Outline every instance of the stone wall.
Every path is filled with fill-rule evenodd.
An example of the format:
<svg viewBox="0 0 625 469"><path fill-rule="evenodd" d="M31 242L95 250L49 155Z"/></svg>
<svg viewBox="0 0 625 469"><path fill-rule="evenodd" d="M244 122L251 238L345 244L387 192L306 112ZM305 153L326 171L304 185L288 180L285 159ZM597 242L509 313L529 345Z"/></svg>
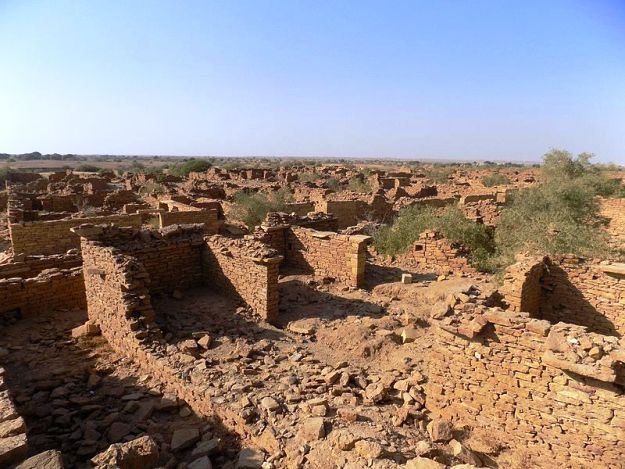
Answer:
<svg viewBox="0 0 625 469"><path fill-rule="evenodd" d="M43 311L52 311L64 309L86 308L85 290L81 267L70 269L51 269L42 271L39 275L29 278L14 277L0 280L0 316L4 313L18 310L23 315L37 314Z"/></svg>
<svg viewBox="0 0 625 469"><path fill-rule="evenodd" d="M504 303L509 310L529 312L533 317L547 320L552 323L563 322L585 326L591 331L604 334L622 336L625 332L625 265L586 261L575 256L570 255L556 258L531 258L521 259L506 270L503 286L500 290Z"/></svg>
<svg viewBox="0 0 625 469"><path fill-rule="evenodd" d="M69 269L74 267L78 267L82 265L82 259L79 253L73 254L42 256L25 256L9 263L0 265L0 279L5 279L17 277L26 278L34 277L44 270L55 268L62 269Z"/></svg>
<svg viewBox="0 0 625 469"><path fill-rule="evenodd" d="M610 243L615 248L625 248L625 198L619 198L615 199L603 199L601 202L601 215L609 219L607 230L610 236Z"/></svg>
<svg viewBox="0 0 625 469"><path fill-rule="evenodd" d="M356 224L364 217L368 209L368 205L367 202L360 200L341 200L333 201L322 199L317 203L316 208L317 210L325 213L334 215L338 221L338 228L343 229Z"/></svg>
<svg viewBox="0 0 625 469"><path fill-rule="evenodd" d="M546 269L547 258L530 258L521 259L516 263L506 269L502 289L501 287L500 292L504 297L504 301L510 311L521 312L528 312L534 317L539 317L542 298L542 281L543 275Z"/></svg>
<svg viewBox="0 0 625 469"><path fill-rule="evenodd" d="M587 261L571 256L551 260L542 281L543 295L541 303L541 317L555 323L559 321L587 326L591 331L605 334L625 336L625 264L605 264Z"/></svg>
<svg viewBox="0 0 625 469"><path fill-rule="evenodd" d="M150 293L171 293L175 290L189 288L201 285L203 281L201 254L204 245L202 237L203 230L201 225L173 225L158 231L106 225L83 225L73 229L76 233L102 246L114 247L124 254L130 255L138 261L151 279L149 287Z"/></svg>
<svg viewBox="0 0 625 469"><path fill-rule="evenodd" d="M215 208L210 210L203 210L163 212L159 213L159 225L161 228L175 224L193 224L200 223L204 225L204 230L206 234L217 234L223 221L219 219L218 212Z"/></svg>
<svg viewBox="0 0 625 469"><path fill-rule="evenodd" d="M120 226L126 226L141 227L141 216L136 214L131 215L116 215L97 217L82 218L37 222L9 223L9 230L13 249L15 254L23 254L27 255L42 254L46 255L53 254L61 254L71 249L80 248L80 237L70 232L70 228L87 223L97 224L102 223L113 223Z"/></svg>
<svg viewBox="0 0 625 469"><path fill-rule="evenodd" d="M587 333L583 327L560 324L552 327L547 321L529 318L530 314L488 309L484 314L466 318L446 318L435 325L435 340L429 364L426 405L431 412L459 423L492 429L493 435L529 459L527 467L623 467L622 441L625 436L625 377L617 367L625 358L614 337Z"/></svg>
<svg viewBox="0 0 625 469"><path fill-rule="evenodd" d="M359 287L363 286L364 281L366 254L366 247L371 237L360 235L343 235L332 232L323 232L301 227L293 226L285 232L286 241L285 258L285 265L300 271L322 277L329 277L348 286Z"/></svg>
<svg viewBox="0 0 625 469"><path fill-rule="evenodd" d="M408 253L402 254L402 259L410 264L414 265L420 270L424 272L432 272L440 274L457 273L472 273L476 272L474 268L470 266L466 257L468 253L461 248L455 248L449 242L436 232L432 231L426 231L420 235L418 240L414 242L411 249Z"/></svg>
<svg viewBox="0 0 625 469"><path fill-rule="evenodd" d="M22 417L20 417L9 393L5 380L5 369L0 366L0 467L8 467L18 462L26 457L28 449L25 423Z"/></svg>
<svg viewBox="0 0 625 469"><path fill-rule="evenodd" d="M206 246L202 253L202 261L205 283L220 292L227 294L245 302L258 314L266 320L271 322L277 319L279 298L278 281L279 265L283 258L276 251L257 241L249 240L233 240L217 235L205 237Z"/></svg>
<svg viewBox="0 0 625 469"><path fill-rule="evenodd" d="M89 318L99 326L102 334L117 353L134 361L144 371L163 383L164 391L183 400L200 416L218 420L229 429L234 430L255 441L262 449L263 441L257 440L241 416L240 409L232 410L236 403L212 400L217 391L213 386L213 369L199 366L204 361L200 358L194 366L189 367L189 356L180 351L175 345L167 345L154 321L155 316L148 287L150 283L150 276L138 260L111 246L104 246L97 241L83 238L82 243Z"/></svg>

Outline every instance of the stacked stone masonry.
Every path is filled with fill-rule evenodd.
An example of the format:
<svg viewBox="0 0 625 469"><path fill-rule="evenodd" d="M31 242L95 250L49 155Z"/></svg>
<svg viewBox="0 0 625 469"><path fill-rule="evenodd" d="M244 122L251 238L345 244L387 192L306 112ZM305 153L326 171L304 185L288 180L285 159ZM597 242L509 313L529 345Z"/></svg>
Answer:
<svg viewBox="0 0 625 469"><path fill-rule="evenodd" d="M193 224L200 223L204 225L204 230L206 234L214 234L218 233L219 229L222 224L222 220L219 220L219 215L217 209L212 209L210 210L176 211L170 212L163 212L159 213L159 224L161 228L176 224Z"/></svg>
<svg viewBox="0 0 625 469"><path fill-rule="evenodd" d="M87 223L97 224L102 223L111 223L121 226L141 227L141 216L137 214L130 215L115 215L99 217L82 218L37 222L9 223L9 230L14 254L34 255L39 254L61 254L71 249L80 248L80 238L69 231L72 227Z"/></svg>
<svg viewBox="0 0 625 469"><path fill-rule="evenodd" d="M454 328L439 323L435 328L436 338L430 359L426 406L434 413L462 424L492 429L516 448L524 448L523 452L537 467L623 467L623 452L622 441L625 436L625 404L623 376L608 372L597 373L597 365L577 365L578 353L592 351L593 343L584 329L571 331L564 341L555 341L550 332L551 326L547 321L529 318L529 314L491 310L482 317ZM564 359L554 360L554 354L562 351L549 342L573 344L575 351L568 351ZM615 365L612 357L609 364Z"/></svg>
<svg viewBox="0 0 625 469"><path fill-rule="evenodd" d="M360 235L343 235L332 232L322 232L306 228L292 226L286 233L285 265L300 271L322 277L329 277L341 283L354 287L362 287L365 280L366 247L371 237Z"/></svg>
<svg viewBox="0 0 625 469"><path fill-rule="evenodd" d="M167 345L154 321L155 316L151 302L149 274L137 259L111 246L106 246L94 239L83 238L82 243L89 318L99 326L102 333L114 350L138 364L141 368L164 384L166 390L186 402L197 414L211 419L217 417L227 427L234 429L255 442L255 436L248 433L248 429L239 412L232 411L230 406L213 403L211 371L197 367L189 371L187 356L174 346Z"/></svg>
<svg viewBox="0 0 625 469"><path fill-rule="evenodd" d="M231 240L220 235L205 237L206 247L202 252L202 260L205 282L217 289L244 301L258 314L267 321L271 322L277 320L279 298L278 281L279 265L283 258L276 252L258 241L246 240Z"/></svg>
<svg viewBox="0 0 625 469"><path fill-rule="evenodd" d="M52 269L44 270L34 277L28 278L15 277L0 279L0 319L3 313L16 312L22 315L32 315L46 311L80 308L84 309L86 305L84 281L81 266L70 269Z"/></svg>
<svg viewBox="0 0 625 469"><path fill-rule="evenodd" d="M610 236L610 242L613 247L617 249L621 249L625 247L625 198L614 198L612 199L603 199L601 202L601 214L609 220L607 230Z"/></svg>
<svg viewBox="0 0 625 469"><path fill-rule="evenodd" d="M443 238L436 232L427 231L420 235L418 240L413 243L412 250L402 256L408 261L413 264L420 270L426 272L434 272L439 274L458 273L475 273L475 269L470 266L466 257L467 253L461 249L451 246L449 242Z"/></svg>
<svg viewBox="0 0 625 469"><path fill-rule="evenodd" d="M23 418L19 416L6 385L5 378L5 369L0 366L0 467L7 467L24 459L28 451L26 431L26 427Z"/></svg>

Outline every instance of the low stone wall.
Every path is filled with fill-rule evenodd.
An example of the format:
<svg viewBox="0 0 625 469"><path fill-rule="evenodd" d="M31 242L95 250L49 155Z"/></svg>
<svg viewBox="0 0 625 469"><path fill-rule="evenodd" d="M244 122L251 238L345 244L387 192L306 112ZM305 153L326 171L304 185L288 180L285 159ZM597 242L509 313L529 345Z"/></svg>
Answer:
<svg viewBox="0 0 625 469"><path fill-rule="evenodd" d="M45 311L80 308L86 308L85 290L81 267L69 269L51 269L43 271L35 277L23 279L18 277L0 280L0 316L4 313L19 310L21 314L35 314Z"/></svg>
<svg viewBox="0 0 625 469"><path fill-rule="evenodd" d="M7 467L18 462L26 457L28 449L27 443L26 428L23 418L19 416L15 406L9 394L5 380L5 369L0 366L0 467Z"/></svg>
<svg viewBox="0 0 625 469"><path fill-rule="evenodd" d="M429 364L426 405L431 412L459 423L491 429L504 443L521 452L529 459L527 467L623 467L622 441L625 436L625 377L616 363L625 359L623 351L619 349L616 338L587 333L583 327L561 324L552 327L547 321L530 318L528 314L488 309L484 314L465 318L446 318L434 325L435 338Z"/></svg>
<svg viewBox="0 0 625 469"><path fill-rule="evenodd" d="M207 234L214 234L218 233L223 221L219 219L218 212L215 208L208 210L197 210L166 212L159 213L159 226L161 228L175 224L196 224L200 223L204 225L204 232Z"/></svg>
<svg viewBox="0 0 625 469"><path fill-rule="evenodd" d="M305 228L293 226L285 232L286 241L285 258L285 265L303 272L325 277L330 277L343 284L355 287L361 287L364 283L366 248L370 237L362 235L343 235L332 232L323 232Z"/></svg>
<svg viewBox="0 0 625 469"><path fill-rule="evenodd" d="M205 237L206 246L202 253L202 261L205 283L211 287L245 302L258 314L266 320L271 322L277 319L279 298L278 279L279 267L282 257L276 251L257 241L247 240L233 240L217 235Z"/></svg>
<svg viewBox="0 0 625 469"><path fill-rule="evenodd" d="M416 268L424 272L433 272L438 274L459 273L476 273L475 269L470 266L466 257L468 253L459 248L455 248L445 239L441 237L438 233L431 231L426 231L420 235L418 240L413 243L411 251L402 255L403 260L416 266Z"/></svg>
<svg viewBox="0 0 625 469"><path fill-rule="evenodd" d="M534 317L539 317L543 293L542 292L542 279L546 268L547 258L535 258L532 257L523 259L506 269L502 288L501 287L500 292L504 297L504 301L510 311L521 312L528 312Z"/></svg>
<svg viewBox="0 0 625 469"><path fill-rule="evenodd" d="M0 279L5 279L18 277L25 278L35 277L44 270L56 268L61 269L67 269L82 266L82 257L78 254L71 254L44 256L27 256L20 259L20 260L0 265Z"/></svg>
<svg viewBox="0 0 625 469"><path fill-rule="evenodd" d="M338 229L343 229L357 224L365 215L368 209L368 205L367 202L360 200L347 200L333 201L322 199L317 204L316 209L325 213L334 215L338 221Z"/></svg>
<svg viewBox="0 0 625 469"><path fill-rule="evenodd" d="M130 255L139 262L150 278L149 293L171 293L175 290L188 288L201 285L203 280L201 258L201 253L203 246L203 229L201 225L173 225L159 231L102 225L85 225L74 228L75 232L90 240L97 245L117 248L122 253Z"/></svg>
<svg viewBox="0 0 625 469"><path fill-rule="evenodd" d="M155 323L149 288L149 275L138 260L111 246L103 246L96 242L83 238L82 243L89 318L99 326L103 335L115 351L132 360L145 371L163 383L165 392L172 394L183 400L199 415L207 418L220 420L225 426L254 440L250 427L246 425L235 402L213 401L213 396L217 394L212 377L212 370L199 366L204 360L198 359L196 364L189 366L190 356L183 353L174 345L167 345ZM259 439L258 444L263 448L263 443Z"/></svg>
<svg viewBox="0 0 625 469"><path fill-rule="evenodd" d="M563 322L585 326L591 331L604 334L621 336L625 334L625 265L586 261L575 256L564 256L557 258L530 258L522 259L507 269L504 278L504 284L500 291L509 310L529 312L534 317L547 320L552 323Z"/></svg>
<svg viewBox="0 0 625 469"><path fill-rule="evenodd" d="M87 223L95 224L108 223L113 223L120 226L126 226L141 227L141 216L137 214L130 215L115 215L99 217L82 218L37 222L9 223L9 230L14 253L29 255L41 254L45 255L54 254L61 254L71 249L80 248L80 238L69 231L72 227Z"/></svg>
<svg viewBox="0 0 625 469"><path fill-rule="evenodd" d="M618 198L616 199L603 199L601 202L601 215L609 219L607 230L610 236L610 243L615 248L625 248L625 198Z"/></svg>
<svg viewBox="0 0 625 469"><path fill-rule="evenodd" d="M551 260L542 281L543 291L543 298L541 304L541 317L552 322L562 321L585 326L595 332L621 336L625 335L625 265L619 264L613 265L587 261L572 256Z"/></svg>

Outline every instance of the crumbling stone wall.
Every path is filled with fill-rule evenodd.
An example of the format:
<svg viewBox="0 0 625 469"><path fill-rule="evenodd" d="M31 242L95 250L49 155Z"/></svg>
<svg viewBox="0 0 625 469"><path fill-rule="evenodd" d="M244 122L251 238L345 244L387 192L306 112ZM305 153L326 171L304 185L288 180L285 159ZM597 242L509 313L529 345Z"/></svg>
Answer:
<svg viewBox="0 0 625 469"><path fill-rule="evenodd" d="M622 441L625 436L625 379L617 365L625 359L614 337L589 334L582 327L563 324L551 326L547 321L529 318L529 314L490 310L481 316L457 320L448 317L435 325L435 338L429 365L426 405L431 412L460 423L491 429L513 448L522 449L538 467L623 467Z"/></svg>
<svg viewBox="0 0 625 469"><path fill-rule="evenodd" d="M541 304L541 316L553 323L560 321L586 326L593 332L621 336L625 335L625 267L621 264L605 264L587 261L573 256L567 256L551 260L542 281L543 293Z"/></svg>
<svg viewBox="0 0 625 469"><path fill-rule="evenodd" d="M317 210L325 213L334 215L338 220L338 228L343 229L356 224L364 217L368 209L368 205L367 202L360 200L328 200L322 199L316 206Z"/></svg>
<svg viewBox="0 0 625 469"><path fill-rule="evenodd" d="M141 216L137 214L131 215L115 215L98 217L80 218L38 222L9 223L10 236L14 253L29 255L42 254L46 255L64 253L69 250L80 247L80 237L70 232L70 228L87 223L97 224L102 223L112 223L122 226L141 227Z"/></svg>
<svg viewBox="0 0 625 469"><path fill-rule="evenodd" d="M9 263L0 265L0 279L6 279L14 277L30 278L36 276L44 270L55 268L62 269L67 269L82 266L82 259L79 253L45 256L20 256Z"/></svg>
<svg viewBox="0 0 625 469"><path fill-rule="evenodd" d="M420 235L418 240L413 243L411 251L403 255L404 260L415 265L419 270L441 274L456 273L476 273L475 269L469 265L466 255L469 254L461 248L455 248L444 238L439 233L432 231L426 231Z"/></svg>
<svg viewBox="0 0 625 469"><path fill-rule="evenodd" d="M242 300L254 309L254 311L266 320L271 322L277 319L279 298L278 281L279 265L283 258L276 251L257 241L247 240L233 240L217 235L205 237L206 246L202 253L202 263L205 282L213 288Z"/></svg>
<svg viewBox="0 0 625 469"><path fill-rule="evenodd" d="M610 236L610 243L616 248L621 248L625 247L625 198L616 198L612 199L603 199L601 202L601 215L609 219L607 230Z"/></svg>
<svg viewBox="0 0 625 469"><path fill-rule="evenodd" d="M140 230L135 228L121 227L106 225L85 225L74 228L75 232L96 242L103 246L114 247L124 254L130 255L139 262L150 278L149 293L170 293L177 289L184 289L201 285L203 280L201 254L203 243L202 235L203 231L201 225L173 225L159 231Z"/></svg>
<svg viewBox="0 0 625 469"><path fill-rule="evenodd" d="M0 466L7 467L18 462L26 457L28 449L25 423L22 417L20 417L8 391L5 379L5 369L0 366Z"/></svg>
<svg viewBox="0 0 625 469"><path fill-rule="evenodd" d="M212 371L200 366L189 367L189 356L181 352L176 346L167 345L154 321L155 316L148 287L150 280L148 273L137 259L111 246L105 246L96 240L83 238L82 243L89 318L98 325L103 335L115 351L133 361L163 384L165 392L172 394L183 400L199 415L213 419L218 418L225 426L255 440L239 411L233 411L229 404L219 405L213 400L214 392ZM263 448L263 443L259 439L257 443Z"/></svg>
<svg viewBox="0 0 625 469"><path fill-rule="evenodd" d="M534 317L547 320L552 323L563 322L585 326L591 331L609 335L625 335L625 318L623 314L625 307L625 265L587 261L572 255L551 258L523 258L506 270L504 284L500 291L509 310L529 312Z"/></svg>
<svg viewBox="0 0 625 469"><path fill-rule="evenodd" d="M542 278L546 268L547 258L525 258L514 264L507 269L504 274L504 281L500 292L504 297L504 301L510 311L521 312L528 312L534 317L540 317L540 313L542 294Z"/></svg>
<svg viewBox="0 0 625 469"><path fill-rule="evenodd" d="M16 277L0 279L0 314L18 310L22 315L35 314L45 311L52 311L64 309L86 308L85 291L82 272L80 267L69 269L52 269L44 270L35 277L27 278Z"/></svg>
<svg viewBox="0 0 625 469"><path fill-rule="evenodd" d="M301 227L292 226L286 233L285 265L304 272L326 277L331 277L337 281L353 287L361 287L364 283L366 248L370 237L362 235L343 235L332 232L323 232Z"/></svg>
<svg viewBox="0 0 625 469"><path fill-rule="evenodd" d="M159 225L161 228L175 224L193 224L200 223L204 225L204 232L207 234L214 234L218 233L219 229L223 222L219 217L218 211L214 209L209 210L178 211L168 212L159 212Z"/></svg>

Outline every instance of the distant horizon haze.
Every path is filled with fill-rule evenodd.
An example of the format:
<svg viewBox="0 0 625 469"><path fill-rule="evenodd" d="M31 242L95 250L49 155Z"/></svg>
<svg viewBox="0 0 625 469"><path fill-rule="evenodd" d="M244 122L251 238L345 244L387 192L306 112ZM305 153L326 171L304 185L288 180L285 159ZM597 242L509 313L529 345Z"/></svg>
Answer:
<svg viewBox="0 0 625 469"><path fill-rule="evenodd" d="M596 162L625 164L625 0L566 0L538 1L489 0L428 2L423 0L318 2L193 0L183 3L159 0L73 2L68 0L4 0L0 6L0 152L204 157L216 155L274 157L388 159L450 162L455 161L538 162L550 148L597 154Z"/></svg>

